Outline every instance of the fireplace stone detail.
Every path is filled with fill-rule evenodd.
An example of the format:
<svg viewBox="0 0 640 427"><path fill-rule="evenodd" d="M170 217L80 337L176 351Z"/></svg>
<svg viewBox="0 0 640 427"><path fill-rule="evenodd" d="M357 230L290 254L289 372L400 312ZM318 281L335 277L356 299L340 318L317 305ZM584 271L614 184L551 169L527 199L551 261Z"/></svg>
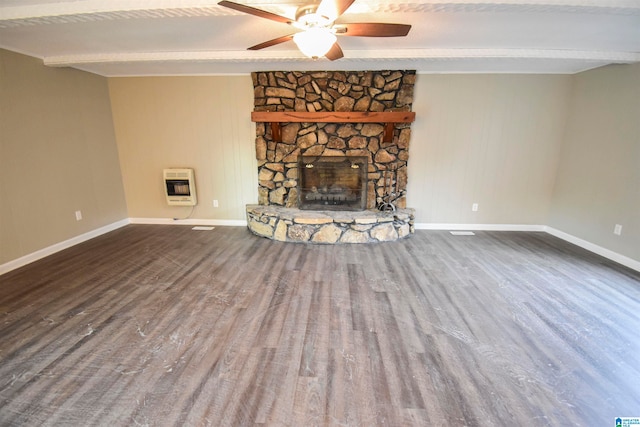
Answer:
<svg viewBox="0 0 640 427"><path fill-rule="evenodd" d="M299 122L283 123L279 128L281 133L274 138L271 126L264 122L256 122L256 156L258 161L259 205L298 208L300 198L298 181L300 176L298 161L300 156L329 156L342 157L359 156L367 158L366 209L373 209L382 202L390 189L395 192L397 208L406 208L407 165L409 157L410 123L396 123L393 127L393 134L390 141L385 141L385 123L343 123ZM386 112L411 111L416 71L358 71L284 72L252 72L254 90L254 112Z"/></svg>
<svg viewBox="0 0 640 427"><path fill-rule="evenodd" d="M247 221L249 230L256 235L278 241L287 242L327 244L356 243L373 243L394 241L405 238L414 232L414 209L399 209L395 212L383 212L374 210L358 211L306 211L298 209L273 206L247 205Z"/></svg>

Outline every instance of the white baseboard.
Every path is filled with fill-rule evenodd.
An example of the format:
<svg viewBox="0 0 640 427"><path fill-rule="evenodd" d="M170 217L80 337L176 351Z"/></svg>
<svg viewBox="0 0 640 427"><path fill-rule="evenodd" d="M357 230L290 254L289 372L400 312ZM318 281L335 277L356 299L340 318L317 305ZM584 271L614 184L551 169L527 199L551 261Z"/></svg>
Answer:
<svg viewBox="0 0 640 427"><path fill-rule="evenodd" d="M16 269L45 257L96 237L122 227L129 224L129 219L124 219L88 232L72 238L47 247L0 265L0 275Z"/></svg>
<svg viewBox="0 0 640 427"><path fill-rule="evenodd" d="M199 225L222 226L247 226L247 220L232 220L210 219L182 219L162 218L129 218L130 224L148 224L171 225Z"/></svg>
<svg viewBox="0 0 640 427"><path fill-rule="evenodd" d="M552 227L546 226L544 231L554 236L571 243L623 265L627 267L640 272L640 262L600 246L577 237L556 229Z"/></svg>
<svg viewBox="0 0 640 427"><path fill-rule="evenodd" d="M632 269L640 272L640 261L638 261L605 248L551 227L543 225L494 224L459 224L437 223L416 223L414 226L416 230L446 230L457 231L461 230L476 231L536 231L545 232L566 241Z"/></svg>
<svg viewBox="0 0 640 427"><path fill-rule="evenodd" d="M416 223L413 228L420 230L454 230L483 231L545 231L545 226L541 225L535 225L503 224L462 224L440 223Z"/></svg>
<svg viewBox="0 0 640 427"><path fill-rule="evenodd" d="M181 220L175 220L171 218L129 218L99 228L67 240L58 243L0 265L0 275L8 272L75 245L122 227L128 224L190 225L235 226L247 226L246 220L187 219ZM548 226L538 225L496 224L458 224L436 223L417 223L413 226L418 230L458 230L481 231L524 231L545 232L623 265L627 267L640 272L640 262L600 246Z"/></svg>

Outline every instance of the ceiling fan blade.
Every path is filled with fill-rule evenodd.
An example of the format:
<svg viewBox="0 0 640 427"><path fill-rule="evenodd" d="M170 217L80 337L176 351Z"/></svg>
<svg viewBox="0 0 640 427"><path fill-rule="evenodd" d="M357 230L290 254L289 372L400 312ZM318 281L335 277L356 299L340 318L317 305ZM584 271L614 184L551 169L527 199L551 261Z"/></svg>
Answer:
<svg viewBox="0 0 640 427"><path fill-rule="evenodd" d="M338 43L336 41L331 48L325 55L326 58L332 61L342 58L344 55L342 50Z"/></svg>
<svg viewBox="0 0 640 427"><path fill-rule="evenodd" d="M341 15L353 4L355 0L322 0L316 12L320 15L328 17L332 22L336 19Z"/></svg>
<svg viewBox="0 0 640 427"><path fill-rule="evenodd" d="M337 24L337 34L341 35L352 36L377 37L391 37L406 36L411 28L411 25L403 24L381 23L349 23L345 24Z"/></svg>
<svg viewBox="0 0 640 427"><path fill-rule="evenodd" d="M288 24L292 24L293 21L289 18L282 16L269 12L248 6L225 0L226 1L220 1L218 5L226 7L245 13L279 22Z"/></svg>
<svg viewBox="0 0 640 427"><path fill-rule="evenodd" d="M262 49L282 43L289 41L293 39L293 34L289 34L291 35L288 35L273 39L256 45L248 48L248 50L258 50Z"/></svg>

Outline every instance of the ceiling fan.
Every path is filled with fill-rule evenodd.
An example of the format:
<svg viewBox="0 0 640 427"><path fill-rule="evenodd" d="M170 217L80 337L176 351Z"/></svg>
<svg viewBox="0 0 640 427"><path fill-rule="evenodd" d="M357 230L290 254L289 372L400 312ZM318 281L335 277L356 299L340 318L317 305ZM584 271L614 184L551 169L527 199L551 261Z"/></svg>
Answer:
<svg viewBox="0 0 640 427"><path fill-rule="evenodd" d="M379 37L395 37L406 36L412 25L387 23L347 23L341 24L335 22L356 0L321 0L300 6L297 10L295 20L276 14L241 4L230 1L219 1L219 5L249 14L294 26L301 31L280 37L249 47L248 50L258 50L293 40L301 51L306 55L315 59L323 56L332 61L342 58L344 55L335 35L346 36Z"/></svg>

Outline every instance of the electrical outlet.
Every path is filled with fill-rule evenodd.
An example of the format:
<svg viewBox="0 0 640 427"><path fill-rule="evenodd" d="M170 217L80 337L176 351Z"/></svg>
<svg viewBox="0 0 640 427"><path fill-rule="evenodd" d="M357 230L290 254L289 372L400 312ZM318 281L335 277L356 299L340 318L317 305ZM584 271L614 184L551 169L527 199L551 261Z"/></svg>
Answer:
<svg viewBox="0 0 640 427"><path fill-rule="evenodd" d="M218 208L216 207L220 207L219 206L218 200L213 200L213 207Z"/></svg>
<svg viewBox="0 0 640 427"><path fill-rule="evenodd" d="M618 224L616 224L614 228L614 234L619 235L621 235L622 229L622 225Z"/></svg>
<svg viewBox="0 0 640 427"><path fill-rule="evenodd" d="M80 210L76 210L78 211L75 211L75 216L77 221L83 220L82 219L82 214Z"/></svg>
<svg viewBox="0 0 640 427"><path fill-rule="evenodd" d="M472 206L472 211L474 211L474 212L478 211L478 203L473 203Z"/></svg>

